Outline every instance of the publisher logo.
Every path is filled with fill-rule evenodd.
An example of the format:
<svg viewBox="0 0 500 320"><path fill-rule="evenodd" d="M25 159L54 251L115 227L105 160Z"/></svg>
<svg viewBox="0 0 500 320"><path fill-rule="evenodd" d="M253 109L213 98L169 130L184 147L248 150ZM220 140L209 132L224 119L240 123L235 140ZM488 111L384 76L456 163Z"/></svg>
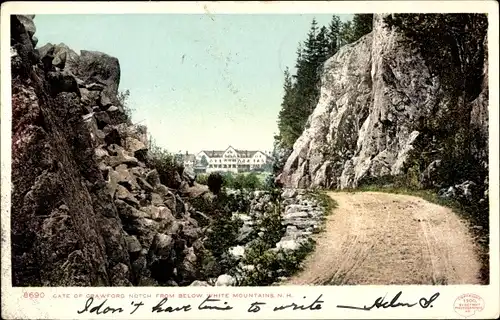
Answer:
<svg viewBox="0 0 500 320"><path fill-rule="evenodd" d="M478 312L481 312L484 308L484 300L478 295L468 293L470 294L463 294L456 298L454 305L454 309L456 313L463 317L468 317L472 316Z"/></svg>

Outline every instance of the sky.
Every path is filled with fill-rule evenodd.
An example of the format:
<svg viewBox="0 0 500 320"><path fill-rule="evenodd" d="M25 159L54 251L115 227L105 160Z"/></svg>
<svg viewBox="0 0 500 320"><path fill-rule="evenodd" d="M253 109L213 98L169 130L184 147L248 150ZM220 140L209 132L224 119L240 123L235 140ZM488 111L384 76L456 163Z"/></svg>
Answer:
<svg viewBox="0 0 500 320"><path fill-rule="evenodd" d="M130 90L129 106L133 109L132 122L146 125L156 144L172 152L185 152L196 153L202 150L224 150L230 145L237 149L244 149L268 151L272 149L273 137L277 132L277 119L283 93L283 72L288 65L293 71L298 43L305 40L314 16L320 25L328 26L332 14L262 14L258 15L242 14L144 14L42 15L35 16L36 32L39 47L49 42L53 44L64 43L78 53L82 50L101 51L119 59L121 71L119 91ZM352 15L339 15L342 21L351 19Z"/></svg>

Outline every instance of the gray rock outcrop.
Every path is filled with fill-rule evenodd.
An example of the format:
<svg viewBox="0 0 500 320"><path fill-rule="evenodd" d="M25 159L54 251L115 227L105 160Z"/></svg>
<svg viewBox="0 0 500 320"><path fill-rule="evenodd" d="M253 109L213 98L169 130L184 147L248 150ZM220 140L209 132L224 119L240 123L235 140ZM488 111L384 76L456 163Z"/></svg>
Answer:
<svg viewBox="0 0 500 320"><path fill-rule="evenodd" d="M305 130L295 143L291 154L288 158L278 179L285 186L297 188L315 187L336 188L354 188L367 179L405 174L417 157L411 152L418 147L418 156L429 153L427 165L431 166L421 176L421 183L429 182L438 186L454 184L450 179L442 177L443 166L437 166L441 160L447 157L445 145L455 132L451 129L447 137L440 137L441 127L451 122L464 131L464 136L471 141L471 158L463 161L475 161L476 168L487 172L488 108L487 56L484 57L483 82L470 82L469 92L479 92L467 102L445 84L445 79L437 75L429 65L429 57L424 56L417 40L408 38L396 28L388 26L384 20L385 15L374 15L373 31L355 42L343 47L324 64L319 102L309 118ZM477 42L478 54L488 45L485 37ZM457 112L471 119L458 123ZM434 125L433 133L429 134L429 128ZM452 111L460 106L460 111Z"/></svg>
<svg viewBox="0 0 500 320"><path fill-rule="evenodd" d="M47 45L35 50L33 46L34 22L31 16L12 16L11 62L12 66L12 196L11 219L13 286L120 286L187 285L193 281L198 268L197 253L204 248L202 243L193 248L202 233L179 190L162 185L156 169L147 166L148 146L146 127L129 123L117 99L120 71L118 59L99 52L83 51L79 55L64 45ZM180 175L179 183L194 185L187 173L188 182Z"/></svg>

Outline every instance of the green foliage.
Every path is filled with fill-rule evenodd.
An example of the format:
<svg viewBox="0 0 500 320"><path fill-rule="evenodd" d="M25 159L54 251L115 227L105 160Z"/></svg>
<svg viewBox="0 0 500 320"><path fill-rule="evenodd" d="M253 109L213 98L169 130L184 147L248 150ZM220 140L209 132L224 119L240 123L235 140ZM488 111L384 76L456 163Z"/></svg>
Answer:
<svg viewBox="0 0 500 320"><path fill-rule="evenodd" d="M385 18L388 28L393 28L420 44L419 49L431 74L437 77L442 91L450 100L447 107L441 109L432 117L423 117L417 121L412 129L420 132L410 156L413 161L407 168L407 177L412 183L413 187L419 188L419 175L435 160L440 160L439 168L433 175L434 183L421 187L436 187L456 184L469 180L480 186L484 186L484 180L488 177L488 172L481 162L488 159L481 159L474 154L474 149L488 149L484 142L488 140L471 125L471 101L475 99L481 91L484 74L483 66L487 51L485 40L488 23L486 14L394 14Z"/></svg>
<svg viewBox="0 0 500 320"><path fill-rule="evenodd" d="M164 149L158 146L150 136L148 150L149 148L149 152L147 162L148 167L156 169L159 175L160 182L166 186L171 188L175 188L179 187L179 179L180 175L183 171L183 166L175 161L175 156L171 153Z"/></svg>
<svg viewBox="0 0 500 320"><path fill-rule="evenodd" d="M331 213L334 209L338 207L338 203L333 199L329 196L328 196L324 190L316 190L308 193L309 198L310 197L318 203L321 208L323 208L323 213L325 216Z"/></svg>
<svg viewBox="0 0 500 320"><path fill-rule="evenodd" d="M231 212L216 211L214 219L214 223L210 226L210 231L204 245L212 254L217 259L221 258L227 252L229 248L237 244L237 240L239 229L244 223L239 219L233 219Z"/></svg>
<svg viewBox="0 0 500 320"><path fill-rule="evenodd" d="M227 212L231 212L248 213L250 206L250 202L248 194L246 190L240 190L235 193L231 193L221 192L217 198L218 206Z"/></svg>
<svg viewBox="0 0 500 320"><path fill-rule="evenodd" d="M301 269L301 263L306 256L313 250L315 244L313 240L309 240L301 245L299 249L294 251L281 249L279 250L270 250L269 246L263 241L256 241L247 249L244 264L253 264L254 270L245 273L245 276L240 284L243 286L265 286L273 284L280 277L286 277L290 276Z"/></svg>
<svg viewBox="0 0 500 320"><path fill-rule="evenodd" d="M223 186L227 188L239 190L257 190L263 188L263 184L258 174L254 172L248 173L241 173L235 174L230 172L222 173L223 181Z"/></svg>
<svg viewBox="0 0 500 320"><path fill-rule="evenodd" d="M200 184L207 185L208 185L208 175L206 174L200 174L196 175L196 182Z"/></svg>
<svg viewBox="0 0 500 320"><path fill-rule="evenodd" d="M118 92L117 99L118 99L118 103L123 109L128 122L132 122L131 121L132 114L135 110L130 107L129 102L130 92L127 88L127 90Z"/></svg>
<svg viewBox="0 0 500 320"><path fill-rule="evenodd" d="M251 265L255 268L249 271L237 270L233 270L233 273L243 273L244 275L239 284L245 286L263 286L270 285L277 281L279 277L287 277L298 271L304 258L314 249L314 241L310 240L302 244L299 249L294 251L282 249L278 250L274 248L277 242L279 242L285 232L285 228L282 224L279 192L272 193L273 207L265 213L255 228L263 231L262 236L253 240L245 251L245 256L242 262L245 265Z"/></svg>
<svg viewBox="0 0 500 320"><path fill-rule="evenodd" d="M221 174L217 172L214 172L209 175L207 180L207 184L209 188L210 191L216 195L220 193L224 181Z"/></svg>
<svg viewBox="0 0 500 320"><path fill-rule="evenodd" d="M198 277L200 279L205 279L213 277L216 277L222 273L222 269L220 264L214 256L214 254L210 250L204 249L199 259L199 265L197 269L200 273Z"/></svg>
<svg viewBox="0 0 500 320"><path fill-rule="evenodd" d="M208 161L205 155L204 154L201 158L200 163L202 166L207 167L208 165Z"/></svg>
<svg viewBox="0 0 500 320"><path fill-rule="evenodd" d="M343 23L341 27L340 34L340 40L341 46L348 44L354 41L354 33L352 23L351 21L346 21L348 22Z"/></svg>
<svg viewBox="0 0 500 320"><path fill-rule="evenodd" d="M269 245L273 245L278 242L279 242L285 231L285 229L282 223L282 219L279 200L274 203L273 209L265 214L261 219L259 227L263 232L262 241Z"/></svg>
<svg viewBox="0 0 500 320"><path fill-rule="evenodd" d="M333 15L332 19L328 27L328 35L329 45L328 52L329 56L332 56L337 52L341 45L340 32L342 24L342 23L339 17L335 15Z"/></svg>
<svg viewBox="0 0 500 320"><path fill-rule="evenodd" d="M352 21L352 35L351 42L357 41L359 39L363 36L371 32L373 27L373 14L355 14Z"/></svg>
<svg viewBox="0 0 500 320"><path fill-rule="evenodd" d="M468 100L473 99L479 92L474 84L480 83L483 77L482 68L486 51L483 40L487 32L488 20L486 14L394 14L385 18L388 27L395 28L411 39L417 39L420 44L420 49L432 73L438 74L443 85L449 90L454 90L465 93Z"/></svg>

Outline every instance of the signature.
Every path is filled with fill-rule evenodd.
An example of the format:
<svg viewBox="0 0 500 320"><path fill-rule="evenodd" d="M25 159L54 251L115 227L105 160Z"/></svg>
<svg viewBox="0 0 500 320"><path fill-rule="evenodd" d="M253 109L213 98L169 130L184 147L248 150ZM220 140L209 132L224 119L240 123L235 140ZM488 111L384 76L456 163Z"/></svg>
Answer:
<svg viewBox="0 0 500 320"><path fill-rule="evenodd" d="M361 310L369 311L375 308L382 308L387 309L385 308L406 307L413 307L418 304L422 308L434 307L431 304L439 297L440 293L438 292L434 294L428 299L424 297L420 298L417 302L412 303L404 302L399 302L398 300L402 294L402 291L400 291L389 301L385 301L387 294L382 297L378 297L371 306L366 306L361 307L341 305L337 305L337 308L343 308Z"/></svg>

